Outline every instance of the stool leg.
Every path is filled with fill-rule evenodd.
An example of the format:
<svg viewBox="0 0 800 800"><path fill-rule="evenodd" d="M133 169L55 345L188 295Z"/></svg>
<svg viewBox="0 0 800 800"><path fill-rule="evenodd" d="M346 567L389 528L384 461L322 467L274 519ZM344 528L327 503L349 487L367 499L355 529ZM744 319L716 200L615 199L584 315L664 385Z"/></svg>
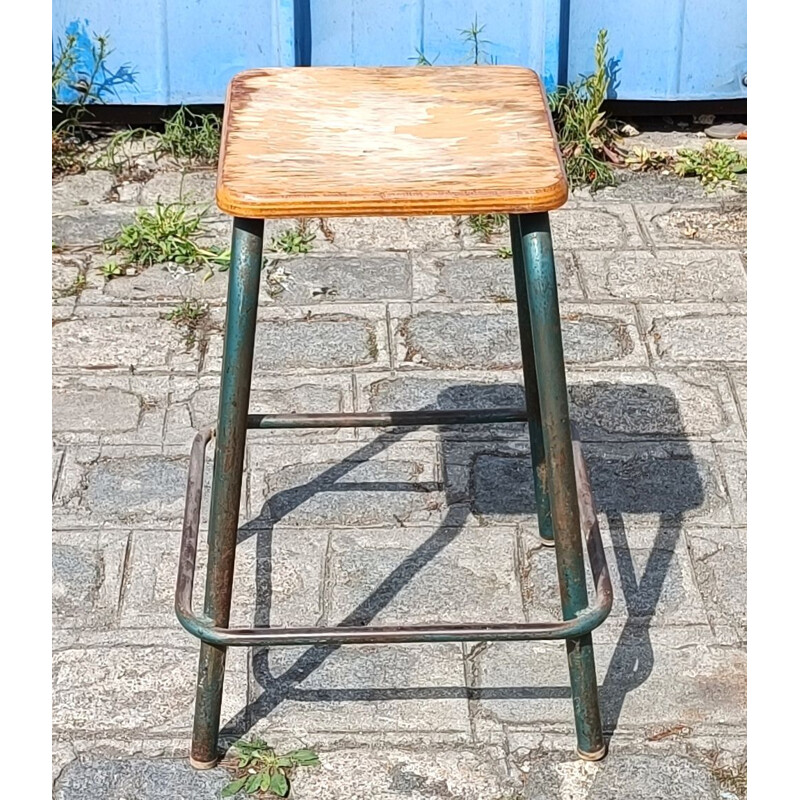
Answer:
<svg viewBox="0 0 800 800"><path fill-rule="evenodd" d="M229 271L224 346L208 532L208 559L204 613L215 625L225 627L229 621L246 433L261 266L264 220L237 219L233 223L231 267ZM194 768L203 769L214 767L219 757L217 750L224 676L226 648L201 643L190 761Z"/></svg>
<svg viewBox="0 0 800 800"><path fill-rule="evenodd" d="M530 311L528 302L519 215L510 215L510 226L520 339L529 434L533 469L534 488L540 538L545 545L552 546L554 542L547 473L545 459L540 406L536 375L536 364L532 336Z"/></svg>
<svg viewBox="0 0 800 800"><path fill-rule="evenodd" d="M543 213L521 215L516 219L521 239L542 423L557 567L564 619L576 618L588 605L582 542L574 467L555 269L548 215ZM566 641L579 755L586 760L600 760L606 752L599 706L597 683L591 634Z"/></svg>

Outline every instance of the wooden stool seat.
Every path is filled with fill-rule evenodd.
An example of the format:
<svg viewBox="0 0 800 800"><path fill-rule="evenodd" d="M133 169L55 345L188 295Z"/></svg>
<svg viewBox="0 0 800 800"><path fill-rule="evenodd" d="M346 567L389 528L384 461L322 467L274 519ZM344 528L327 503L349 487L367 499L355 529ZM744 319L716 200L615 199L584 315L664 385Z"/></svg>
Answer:
<svg viewBox="0 0 800 800"><path fill-rule="evenodd" d="M237 217L258 218L305 216L401 215L545 212L561 206L567 198L567 182L541 81L533 71L519 67L497 66L454 67L261 69L239 73L231 82L226 100L216 196L219 209Z"/></svg>

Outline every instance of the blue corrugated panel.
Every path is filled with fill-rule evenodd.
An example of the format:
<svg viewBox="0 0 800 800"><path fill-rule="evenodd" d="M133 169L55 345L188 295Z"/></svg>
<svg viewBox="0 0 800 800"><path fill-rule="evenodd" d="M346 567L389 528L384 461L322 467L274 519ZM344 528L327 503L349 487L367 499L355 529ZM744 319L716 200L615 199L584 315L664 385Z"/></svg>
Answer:
<svg viewBox="0 0 800 800"><path fill-rule="evenodd" d="M82 64L91 64L92 33L108 34L113 50L102 78L115 92L106 101L131 104L222 103L226 85L234 73L252 67L306 65L411 65L421 54L438 65L467 63L471 46L462 33L476 20L482 29L480 61L529 66L539 72L550 90L561 79L592 71L592 49L599 29L608 29L610 54L615 61L614 96L621 99L662 100L718 99L746 97L746 0L514 0L114 0L53 0L53 45L69 31L77 35ZM67 90L61 100L71 99Z"/></svg>
<svg viewBox="0 0 800 800"><path fill-rule="evenodd" d="M747 65L746 0L663 0L656 2L637 0L571 0L569 19L569 77L574 78L593 69L593 45L600 27L608 30L610 55L615 61L615 97L627 100L692 100L746 98L745 78Z"/></svg>
<svg viewBox="0 0 800 800"><path fill-rule="evenodd" d="M420 53L439 66L469 63L471 46L464 33L476 21L481 28L479 57L482 62L530 66L541 74L550 87L556 84L558 68L558 30L561 0L373 0L309 0L311 26L310 63L314 65L412 65Z"/></svg>
<svg viewBox="0 0 800 800"><path fill-rule="evenodd" d="M294 0L113 0L53 0L53 46L70 31L78 35L79 52L84 63L91 64L92 33L107 34L113 51L106 63L109 75L123 74L135 78L116 85L116 96L110 96L106 102L133 104L219 103L223 101L227 85L231 77L241 70L261 66L294 65Z"/></svg>

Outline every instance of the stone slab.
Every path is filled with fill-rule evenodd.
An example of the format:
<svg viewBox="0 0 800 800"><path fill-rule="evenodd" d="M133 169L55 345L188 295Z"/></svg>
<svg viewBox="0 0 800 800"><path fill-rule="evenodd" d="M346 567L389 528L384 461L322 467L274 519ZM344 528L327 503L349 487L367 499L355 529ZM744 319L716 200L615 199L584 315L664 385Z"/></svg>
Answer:
<svg viewBox="0 0 800 800"><path fill-rule="evenodd" d="M577 252L576 257L587 294L594 302L605 299L681 302L742 301L746 299L747 284L745 271L738 254L733 251L694 250L661 250L657 251Z"/></svg>
<svg viewBox="0 0 800 800"><path fill-rule="evenodd" d="M661 306L648 304L640 306L648 341L655 363L664 366L682 366L701 363L712 363L718 365L741 364L746 360L746 317L742 306L734 304L684 304Z"/></svg>
<svg viewBox="0 0 800 800"><path fill-rule="evenodd" d="M499 256L498 252L432 252L414 256L414 300L425 302L472 302L515 303L516 295L512 258ZM555 254L559 296L563 299L583 300L584 296L579 280L573 255L567 251L560 251Z"/></svg>
<svg viewBox="0 0 800 800"><path fill-rule="evenodd" d="M499 369L520 369L521 361L517 316L515 310L496 305L476 306L463 305L458 311L442 310L441 304L417 305L415 316L394 320L397 349L397 363L403 367L419 365L431 368L492 370ZM620 367L645 364L646 356L639 337L632 308L627 306L600 306L562 304L562 332L566 363L596 366L612 365Z"/></svg>

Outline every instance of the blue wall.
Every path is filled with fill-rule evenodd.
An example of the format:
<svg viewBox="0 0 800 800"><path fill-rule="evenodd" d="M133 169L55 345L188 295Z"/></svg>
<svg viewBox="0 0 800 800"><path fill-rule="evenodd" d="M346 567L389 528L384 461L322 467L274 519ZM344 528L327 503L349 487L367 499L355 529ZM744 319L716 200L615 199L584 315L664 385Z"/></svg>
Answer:
<svg viewBox="0 0 800 800"><path fill-rule="evenodd" d="M83 62L91 64L91 34L107 34L113 51L106 61L107 102L135 104L222 103L227 83L236 72L252 67L308 65L412 65L420 52L437 65L466 63L470 47L461 34L476 18L483 27L482 60L530 66L542 75L548 88L593 69L593 46L599 28L609 30L609 54L615 61L616 79L612 95L620 99L645 100L724 99L746 97L746 0L495 0L53 0L53 46L69 32L76 33ZM61 99L70 100L68 90Z"/></svg>

